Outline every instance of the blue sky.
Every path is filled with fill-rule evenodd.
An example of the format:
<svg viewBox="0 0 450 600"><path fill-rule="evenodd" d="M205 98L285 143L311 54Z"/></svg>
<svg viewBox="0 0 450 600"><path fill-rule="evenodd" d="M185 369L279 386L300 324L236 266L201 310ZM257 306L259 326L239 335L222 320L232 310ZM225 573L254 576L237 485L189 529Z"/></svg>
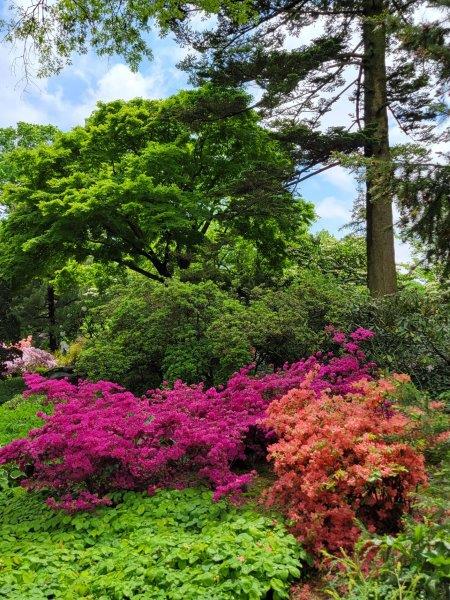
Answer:
<svg viewBox="0 0 450 600"><path fill-rule="evenodd" d="M0 126L14 125L18 120L39 123L51 123L65 130L77 124L81 124L94 108L97 101L107 101L119 98L128 99L135 97L160 98L166 97L187 86L187 76L176 68L176 64L185 55L186 50L180 47L169 37L161 39L154 35L151 40L154 56L153 60L144 62L137 73L132 73L120 58L100 58L93 54L75 57L72 65L66 67L60 75L45 79L36 80L26 85L22 78L23 74L20 61L16 58L20 54L19 49L4 45L0 45L0 72L2 84L0 91ZM312 201L316 208L317 220L313 227L315 231L325 229L339 236L346 233L340 230L350 219L353 202L356 196L356 186L353 178L347 171L338 167L305 181L299 191L306 199ZM348 100L344 99L329 116L329 124L338 123L352 110ZM409 260L410 252L406 245L398 243L397 252L397 263Z"/></svg>

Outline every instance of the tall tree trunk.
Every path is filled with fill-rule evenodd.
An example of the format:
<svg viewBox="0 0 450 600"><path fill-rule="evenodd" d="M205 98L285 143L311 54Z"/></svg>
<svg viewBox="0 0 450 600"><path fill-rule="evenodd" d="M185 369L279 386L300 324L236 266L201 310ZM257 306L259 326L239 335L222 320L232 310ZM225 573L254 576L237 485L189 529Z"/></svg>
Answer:
<svg viewBox="0 0 450 600"><path fill-rule="evenodd" d="M49 285L47 288L47 297L48 319L49 327L48 331L49 341L49 345L50 351L55 352L58 348L58 344L56 334L56 311L55 292L53 286Z"/></svg>
<svg viewBox="0 0 450 600"><path fill-rule="evenodd" d="M386 62L386 28L384 22L379 18L383 13L385 0L365 0L364 7L363 37L364 49L364 117L365 125L371 133L370 139L365 146L365 156L374 159L374 166L366 170L366 215L367 231L366 236L367 252L368 286L372 295L379 296L396 293L396 277L392 201L390 181L393 172L389 169L390 156L387 105Z"/></svg>

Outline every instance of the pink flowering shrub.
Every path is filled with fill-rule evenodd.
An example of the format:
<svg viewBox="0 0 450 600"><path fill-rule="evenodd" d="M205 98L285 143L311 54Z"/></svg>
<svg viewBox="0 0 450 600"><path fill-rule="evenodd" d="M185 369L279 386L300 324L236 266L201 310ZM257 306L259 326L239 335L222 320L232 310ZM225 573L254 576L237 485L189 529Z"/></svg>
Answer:
<svg viewBox="0 0 450 600"><path fill-rule="evenodd" d="M64 381L47 380L39 375L27 375L25 379L31 393L45 393L50 401L58 400L52 416L43 416L45 423L41 428L32 430L27 438L15 441L0 450L0 463L15 461L23 471L28 464L34 468L33 475L23 482L28 489L50 489L57 493L48 503L70 510L80 509L106 502L105 496L107 492L119 489L148 489L150 493L159 487L181 487L204 482L216 490L216 495L235 492L251 479L252 473L237 475L230 470L233 462L244 457L244 436L251 426L259 422L264 411L265 402L254 403L255 395L244 390L238 397L198 386L189 387L180 382L176 383L173 389L152 392L149 398L139 398L110 382L83 382L76 386Z"/></svg>
<svg viewBox="0 0 450 600"><path fill-rule="evenodd" d="M49 369L56 367L57 363L53 355L41 349L32 346L32 338L30 335L29 337L20 341L11 347L19 351L20 355L10 360L5 361L4 366L4 373L7 375L15 375L22 374L26 372L34 372L40 368Z"/></svg>
<svg viewBox="0 0 450 600"><path fill-rule="evenodd" d="M71 511L108 503L107 493L119 489L147 489L150 493L160 487L182 487L203 483L215 490L215 498L239 492L252 478L253 473L249 466L250 459L273 438L273 433L264 421L268 405L307 380L311 398L319 398L326 390L329 395L344 394L373 379L375 365L367 362L359 343L372 335L368 330L358 330L349 337L339 335L335 341L345 348L340 354L319 354L285 367L280 371L257 378L250 376L250 368L244 369L232 376L225 387L205 389L203 385L189 386L179 381L170 389L150 390L145 397L139 398L114 383L103 381L93 383L85 381L75 385L63 380L49 380L37 375L24 375L29 393L44 394L55 406L52 416L42 415L44 426L30 431L27 438L14 441L0 450L0 464L13 462L30 475L21 482L27 489L50 490L54 494L48 503ZM241 468L238 474L235 469L238 464Z"/></svg>

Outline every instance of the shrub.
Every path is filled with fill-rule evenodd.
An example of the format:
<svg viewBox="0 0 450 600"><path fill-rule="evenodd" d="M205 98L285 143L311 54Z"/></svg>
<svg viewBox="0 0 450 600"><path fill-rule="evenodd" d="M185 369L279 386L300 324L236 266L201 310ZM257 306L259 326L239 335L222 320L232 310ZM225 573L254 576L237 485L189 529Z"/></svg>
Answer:
<svg viewBox="0 0 450 600"><path fill-rule="evenodd" d="M190 489L183 491L162 491L152 497L129 492L115 497L118 504L113 508L98 509L94 514L79 514L70 517L61 513L54 513L42 504L37 496L31 496L19 488L0 495L0 596L15 600L26 598L82 598L88 600L150 599L191 600L256 600L268 597L287 598L291 579L300 575L300 560L305 559L305 553L279 522L246 509L233 508L225 502L211 503L211 493Z"/></svg>
<svg viewBox="0 0 450 600"><path fill-rule="evenodd" d="M203 381L208 385L223 385L231 375L243 365L253 361L264 370L276 368L322 349L327 341L323 328L329 323L347 323L349 297L359 294L318 273L302 272L291 282L273 289L259 288L245 294L246 302L241 302L210 281L196 284L172 280L167 285L131 279L128 287L118 287L115 296L103 306L87 314L85 325L86 339L76 363L80 374L94 380L103 379L114 381L137 393L142 393L150 387L157 387L165 380L172 382L180 378L188 384Z"/></svg>
<svg viewBox="0 0 450 600"><path fill-rule="evenodd" d="M435 397L450 388L450 309L448 292L443 291L431 285L408 286L395 295L377 299L369 298L348 305L348 319L346 327L353 327L357 323L374 331L375 335L367 347L369 357L382 367L410 374L415 384L422 390L427 390Z"/></svg>
<svg viewBox="0 0 450 600"><path fill-rule="evenodd" d="M406 443L385 440L386 436L405 435L412 422L391 406L388 395L394 392L395 384L386 380L358 383L358 390L344 395L334 395L323 389L319 398L315 398L309 381L305 380L298 389L294 389L280 399L273 401L269 407L266 425L274 430L278 441L269 447L269 458L273 460L277 480L269 491L267 502L281 506L292 523L292 530L307 547L317 554L324 548L333 552L342 549L350 550L361 532L354 519L360 519L370 531L398 531L403 513L409 509L409 494L419 484L426 482L423 457Z"/></svg>
<svg viewBox="0 0 450 600"><path fill-rule="evenodd" d="M378 597L387 600L439 600L450 599L450 579L449 538L450 528L448 506L450 490L450 466L448 447L440 440L441 434L435 435L436 428L440 428L447 416L441 411L441 403L430 402L427 408L426 402L419 402L410 384L402 387L400 397L402 409L407 408L418 429L412 440L416 446L425 448L427 458L432 450L433 465L428 464L429 484L426 488L421 488L414 496L413 518L408 516L404 521L404 530L396 536L388 535L375 536L366 531L356 544L354 554L332 558L329 586L325 592L333 598L351 600L371 600ZM435 464L438 456L442 464Z"/></svg>
<svg viewBox="0 0 450 600"><path fill-rule="evenodd" d="M82 351L85 341L83 338L78 338L68 346L68 349L64 352L60 351L56 354L58 365L64 367L73 367L76 363Z"/></svg>
<svg viewBox="0 0 450 600"><path fill-rule="evenodd" d="M170 281L167 285L131 279L126 288L118 288L115 297L109 302L87 316L90 334L82 347L76 365L80 373L94 380L105 379L114 381L137 393L142 393L150 387L157 387L165 380L172 382L180 378L189 384L204 380L209 385L225 382L234 371L251 360L250 344L236 322L243 307L211 282L193 284ZM229 319L233 324L218 338L215 323L221 319Z"/></svg>
<svg viewBox="0 0 450 600"><path fill-rule="evenodd" d="M397 407L415 423L416 434L413 439L409 436L408 441L424 453L429 471L441 463L445 463L445 456L450 452L450 414L447 403L443 400L431 400L427 393L420 392L412 382L407 382L399 388L396 400Z"/></svg>
<svg viewBox="0 0 450 600"><path fill-rule="evenodd" d="M21 356L22 352L17 348L12 346L8 346L0 342L0 380L7 375L6 368L6 364L15 359Z"/></svg>
<svg viewBox="0 0 450 600"><path fill-rule="evenodd" d="M355 382L370 380L373 365L366 362L358 344L371 335L367 330L356 330L351 341L337 331L334 336L336 342L346 345L346 353L341 356L314 356L259 378L250 377L248 368L236 373L223 389L189 386L179 381L171 388L150 391L146 397L139 398L110 382L70 384L66 381L48 380L38 375L25 376L30 392L44 394L50 402L56 402L54 414L44 417L45 423L41 428L32 430L27 438L14 441L0 450L0 464L14 462L23 472L28 464L30 474L22 483L30 489L49 489L56 495L48 502L72 511L109 502L105 494L118 489L148 489L151 493L155 488L206 484L214 489L216 497L240 491L253 478L249 463L266 444L267 429L261 425L270 401L299 386L306 378L313 397L327 388L333 394L346 393L354 389Z"/></svg>
<svg viewBox="0 0 450 600"><path fill-rule="evenodd" d="M0 405L10 400L15 396L22 393L25 389L25 385L22 377L12 377L5 379L0 379Z"/></svg>
<svg viewBox="0 0 450 600"><path fill-rule="evenodd" d="M33 372L50 369L56 367L57 363L53 355L46 351L32 346L32 341L31 336L26 339L24 339L17 343L14 347L20 350L21 356L15 358L4 363L5 367L5 374L12 375L22 374L26 372Z"/></svg>
<svg viewBox="0 0 450 600"><path fill-rule="evenodd" d="M239 327L249 341L254 353L254 359L264 367L271 364L280 369L286 362L296 362L300 356L305 357L318 351L328 349L329 341L324 328L331 322L338 326L348 322L347 316L348 306L352 298L354 303L361 294L358 288L341 285L335 278L313 271L301 270L289 283L281 284L268 289L263 287L254 289L251 294L249 303L242 315ZM216 324L225 330L232 325L226 316Z"/></svg>

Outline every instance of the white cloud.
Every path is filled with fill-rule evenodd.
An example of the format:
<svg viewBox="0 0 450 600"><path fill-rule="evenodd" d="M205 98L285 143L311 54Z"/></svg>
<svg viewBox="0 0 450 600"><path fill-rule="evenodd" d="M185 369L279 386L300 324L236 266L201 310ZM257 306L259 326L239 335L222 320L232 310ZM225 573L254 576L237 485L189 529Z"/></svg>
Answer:
<svg viewBox="0 0 450 600"><path fill-rule="evenodd" d="M72 113L73 124L82 122L92 111L98 101L102 101L106 102L118 99L129 100L137 97L148 98L161 98L167 96L167 79L164 75L164 71L159 65L153 67L149 75L144 75L140 72L132 72L129 67L120 63L114 65L87 90L85 102L75 107Z"/></svg>
<svg viewBox="0 0 450 600"><path fill-rule="evenodd" d="M169 59L158 58L147 65L145 70L134 73L124 63L111 64L112 60L92 55L77 57L72 65L66 68L60 76L49 79L32 80L28 82L24 79L23 65L19 57L21 49L2 44L0 48L0 71L2 78L2 85L0 89L0 126L14 125L19 121L38 123L52 123L64 129L83 123L84 119L90 114L99 100L106 101L117 99L128 100L135 97L154 98L162 98L185 86L185 75L176 69ZM163 48L163 54L169 52L169 48Z"/></svg>
<svg viewBox="0 0 450 600"><path fill-rule="evenodd" d="M1 108L0 117L0 126L7 126L14 125L19 121L26 121L38 123L44 123L49 122L47 118L46 111L37 106L33 103L33 99L37 94L41 94L46 84L45 80L41 81L39 86L36 84L31 84L25 88L24 85L22 65L17 57L19 50L3 44L0 48L0 69L2 84L0 88L0 104Z"/></svg>
<svg viewBox="0 0 450 600"><path fill-rule="evenodd" d="M283 44L283 48L290 50L295 49L302 45L308 45L312 40L322 36L325 30L323 19L316 19L312 24L305 27L297 34L294 35L287 33ZM281 30L287 32L286 28L282 28Z"/></svg>
<svg viewBox="0 0 450 600"><path fill-rule="evenodd" d="M409 244L398 239L395 239L395 257L397 265L407 263L411 263L412 259L412 248Z"/></svg>
<svg viewBox="0 0 450 600"><path fill-rule="evenodd" d="M351 214L350 208L342 201L333 196L328 196L316 203L315 208L317 215L322 219L338 219L347 222L350 220Z"/></svg>
<svg viewBox="0 0 450 600"><path fill-rule="evenodd" d="M340 190L350 193L354 198L356 195L356 184L354 176L347 170L342 167L338 166L323 172L321 175L327 182Z"/></svg>
<svg viewBox="0 0 450 600"><path fill-rule="evenodd" d="M101 100L108 101L120 98L121 99L128 100L137 97L149 95L156 97L163 95L162 76L161 72L153 76L145 77L139 72L132 72L129 67L123 64L116 64L99 80L95 94Z"/></svg>
<svg viewBox="0 0 450 600"><path fill-rule="evenodd" d="M413 249L409 243L401 241L396 235L395 242L395 258L397 264L410 263L412 259ZM397 234L397 236L399 232L398 223L400 219L400 213L397 207L394 204L393 209L393 214L394 226Z"/></svg>

